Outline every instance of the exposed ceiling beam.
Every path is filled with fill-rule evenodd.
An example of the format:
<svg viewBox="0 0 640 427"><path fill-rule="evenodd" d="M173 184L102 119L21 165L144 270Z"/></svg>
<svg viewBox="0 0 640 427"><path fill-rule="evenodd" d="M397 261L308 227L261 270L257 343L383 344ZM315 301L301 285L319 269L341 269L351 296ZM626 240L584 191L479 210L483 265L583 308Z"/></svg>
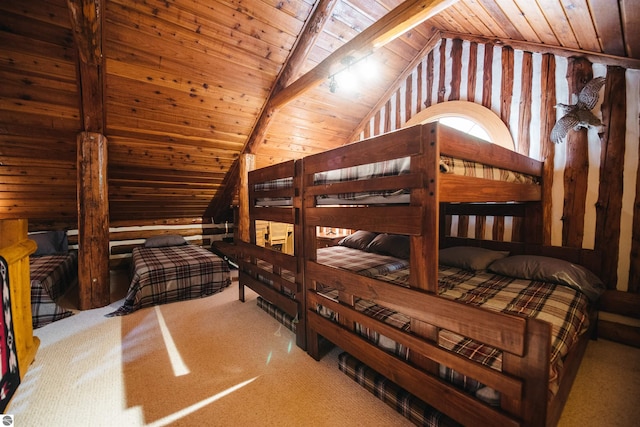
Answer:
<svg viewBox="0 0 640 427"><path fill-rule="evenodd" d="M287 61L279 75L268 99L241 153L251 153L255 145L265 137L268 127L275 112L268 101L276 94L283 90L295 76L299 73L318 37L321 33L325 24L333 12L338 0L320 0L316 5L310 17L302 31ZM238 159L231 166L225 177L221 187L205 212L204 218L214 217L213 221L218 222L231 203L237 186L239 182L239 170Z"/></svg>
<svg viewBox="0 0 640 427"><path fill-rule="evenodd" d="M81 97L81 106L83 130L89 132L104 133L105 124L104 101L104 94L102 40L104 5L101 0L67 0L74 39L78 50L79 61L79 74Z"/></svg>
<svg viewBox="0 0 640 427"><path fill-rule="evenodd" d="M343 67L342 60L348 56L360 58L381 47L450 6L458 2L460 0L407 0L388 13L331 54L313 69L309 71L283 90L271 97L268 108L277 110L327 79L332 73L332 69L336 67Z"/></svg>

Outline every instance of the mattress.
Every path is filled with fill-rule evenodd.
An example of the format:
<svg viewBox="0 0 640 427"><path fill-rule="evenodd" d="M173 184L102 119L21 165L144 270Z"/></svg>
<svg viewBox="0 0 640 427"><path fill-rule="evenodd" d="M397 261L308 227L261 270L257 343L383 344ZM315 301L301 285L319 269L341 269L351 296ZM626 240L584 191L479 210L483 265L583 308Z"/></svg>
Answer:
<svg viewBox="0 0 640 427"><path fill-rule="evenodd" d="M66 254L35 256L30 257L31 293L32 323L34 329L39 328L55 321L71 316L73 312L59 305L57 301L77 284L78 268L77 252L71 251Z"/></svg>
<svg viewBox="0 0 640 427"><path fill-rule="evenodd" d="M410 173L410 157L406 157L397 159L324 172L316 173L314 177L314 184L318 185L360 180L366 180L379 177L403 175ZM440 165L440 171L443 173L525 184L540 184L536 177L471 161L458 159L447 156L441 156ZM318 196L315 201L319 205L330 205L354 203L359 204L404 204L409 202L409 192L403 189L372 192L362 193L352 193ZM291 188L293 184L293 176L264 182L255 185L254 190L258 193L262 191ZM278 198L272 198L256 197L256 206L291 206L291 198L284 197Z"/></svg>
<svg viewBox="0 0 640 427"><path fill-rule="evenodd" d="M550 283L512 278L482 271L474 272L453 267L439 266L439 293L442 297L494 311L541 319L552 325L552 337L550 375L550 392L556 394L558 383L558 374L562 368L562 360L579 337L588 327L588 299L584 294L566 286ZM502 356L500 351L443 329L439 335L439 345L494 369L501 370ZM356 309L397 328L410 331L409 317L403 314L367 300L357 299ZM392 268L368 266L366 275L401 286L408 286L409 268ZM358 325L356 331L386 350L404 358L408 358L408 350L390 339ZM360 262L352 266L346 256L337 257L331 253L335 248L318 249L318 263L353 271L362 271ZM450 372L444 366L441 374L463 382L468 391L479 392L484 386ZM337 290L325 288L320 293L326 297L337 301L338 294ZM318 307L318 311L327 317L335 319L335 314L323 307ZM354 251L362 256L362 251L341 247L342 252ZM384 272L377 274L371 273L377 269Z"/></svg>
<svg viewBox="0 0 640 427"><path fill-rule="evenodd" d="M227 262L209 251L198 246L188 244L184 245L152 248L140 247L134 248L132 252L132 279L123 304L118 310L107 315L112 316L125 315L144 307L202 297L217 293L231 284L230 271Z"/></svg>

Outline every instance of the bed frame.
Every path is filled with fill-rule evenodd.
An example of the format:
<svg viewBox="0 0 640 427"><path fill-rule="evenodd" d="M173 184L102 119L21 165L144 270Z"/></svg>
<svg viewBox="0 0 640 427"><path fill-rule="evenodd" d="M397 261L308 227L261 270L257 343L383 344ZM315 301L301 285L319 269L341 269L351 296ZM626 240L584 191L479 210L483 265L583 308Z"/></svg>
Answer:
<svg viewBox="0 0 640 427"><path fill-rule="evenodd" d="M250 242L236 241L236 253L239 270L239 300L245 301L245 286L250 288L275 307L275 309L284 312L295 325L296 343L301 348L306 349L306 331L302 269L303 260L302 253L301 198L301 163L296 160L283 163L249 172L248 176L249 194ZM257 235L256 221L261 220L293 225L293 254L284 253L258 244L260 240ZM287 188L256 191L256 186L269 181L292 178L292 185ZM285 206L259 206L257 198L286 198L290 201Z"/></svg>
<svg viewBox="0 0 640 427"><path fill-rule="evenodd" d="M28 239L28 223L26 219L8 219L0 221L0 255L8 262L9 274L11 285L11 302L12 316L19 370L21 380L34 360L41 340L33 335L31 303L31 293L29 263L29 256L36 251L37 246L35 242Z"/></svg>
<svg viewBox="0 0 640 427"><path fill-rule="evenodd" d="M565 360L559 392L549 401L550 325L542 321L488 311L437 297L438 249L455 244L480 245L495 249L508 249L515 253L533 253L554 256L587 266L598 275L599 260L592 251L544 247L540 245L542 237L542 185L509 183L439 173L440 153L541 177L543 163L436 124L428 124L408 128L304 158L302 178L303 182L304 276L306 294L307 350L316 359L321 358L320 337L330 341L430 405L464 425L532 426L553 425L557 423L590 335L585 333ZM317 263L316 229L320 225L406 235L410 236L410 288L403 288ZM411 155L411 172L404 175L330 184L314 184L315 173ZM441 327L497 348L503 351L503 371L498 372L447 351L437 345L438 332ZM483 242L479 239L455 239L446 237L450 232L452 214L459 217L476 216L476 233L481 239L485 233L482 217L510 218L514 229L512 239L520 239L521 243ZM318 206L316 195L410 188L410 203L402 205L360 206ZM491 407L438 378L438 364L444 364L501 392L500 408ZM411 316L411 333L403 332L359 313L352 305L358 296ZM406 362L384 351L354 332L355 321L410 348L410 361ZM316 286L320 282L339 290L339 303L329 300L317 293ZM327 319L313 309L319 303L339 314L340 324ZM501 227L502 220L496 219L494 226Z"/></svg>

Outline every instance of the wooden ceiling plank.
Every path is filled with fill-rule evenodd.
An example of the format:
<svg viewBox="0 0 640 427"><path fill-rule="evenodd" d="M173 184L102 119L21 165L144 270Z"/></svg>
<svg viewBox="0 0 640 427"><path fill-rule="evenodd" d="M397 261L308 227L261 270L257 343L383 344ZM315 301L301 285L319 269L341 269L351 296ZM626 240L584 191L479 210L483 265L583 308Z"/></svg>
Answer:
<svg viewBox="0 0 640 427"><path fill-rule="evenodd" d="M484 8L477 2L473 0L461 1L451 7L469 20L469 24L475 26L477 34L486 34L498 37L507 38L508 34Z"/></svg>
<svg viewBox="0 0 640 427"><path fill-rule="evenodd" d="M625 42L626 55L635 59L640 59L640 32L637 27L640 22L640 8L638 5L637 0L620 0L621 5L623 34Z"/></svg>
<svg viewBox="0 0 640 427"><path fill-rule="evenodd" d="M521 34L521 40L528 40L540 43L541 39L531 26L521 10L513 0L481 0L484 7L487 8L491 3L495 3L492 7L492 9L499 8L501 18L498 22L503 23L518 30L516 31Z"/></svg>
<svg viewBox="0 0 640 427"><path fill-rule="evenodd" d="M56 3L50 2L38 2L19 0L3 0L0 4L0 9L9 12L45 23L55 25L62 28L71 29L71 23L69 19L69 14L67 6L65 2L60 2Z"/></svg>
<svg viewBox="0 0 640 427"><path fill-rule="evenodd" d="M553 32L557 38L559 45L571 48L580 48L575 31L570 24L565 13L565 9L559 0L539 0L539 4Z"/></svg>
<svg viewBox="0 0 640 427"><path fill-rule="evenodd" d="M578 46L567 45L562 43L563 46L572 47L578 47L585 50L596 52L601 52L603 51L598 39L589 7L586 0L572 0L569 2L562 1L565 13L568 18L566 25L571 27L578 42ZM552 16L549 21L554 23L554 28L565 26L557 24L556 17Z"/></svg>
<svg viewBox="0 0 640 427"><path fill-rule="evenodd" d="M125 6L108 8L107 22L111 25L127 28L134 32L143 32L154 38L162 38L187 48L207 52L212 51L221 56L228 56L249 55L260 58L263 62L270 61L277 67L286 57L289 51L288 46L295 42L295 37L287 35L281 32L264 33L264 37L257 37L253 34L247 34L241 30L230 31L237 23L233 21L220 23L202 16L184 10L179 14L168 16L164 20L140 4L139 9L133 9L129 5ZM118 32L110 28L110 36L118 36ZM271 37L273 40L264 40Z"/></svg>
<svg viewBox="0 0 640 427"><path fill-rule="evenodd" d="M621 24L621 13L618 2L614 1L589 0L589 6L599 40L602 47L602 52L609 55L624 56L626 54Z"/></svg>
<svg viewBox="0 0 640 427"><path fill-rule="evenodd" d="M533 2L530 0L510 0L515 3L520 10L522 15L533 29L542 43L553 45L559 45L558 38L557 38L546 19L544 14L537 2Z"/></svg>

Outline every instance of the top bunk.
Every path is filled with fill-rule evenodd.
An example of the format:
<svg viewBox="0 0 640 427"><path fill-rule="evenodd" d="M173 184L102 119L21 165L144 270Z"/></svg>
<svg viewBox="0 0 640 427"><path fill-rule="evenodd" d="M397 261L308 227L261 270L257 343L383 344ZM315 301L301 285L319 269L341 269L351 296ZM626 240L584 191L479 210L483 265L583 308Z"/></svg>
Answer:
<svg viewBox="0 0 640 427"><path fill-rule="evenodd" d="M437 123L414 126L367 139L304 158L303 184L305 195L314 199L313 206L397 204L422 204L425 193L441 202L486 202L539 201L541 197L542 162ZM296 177L294 160L257 171L250 180L250 207L292 206L295 201Z"/></svg>

